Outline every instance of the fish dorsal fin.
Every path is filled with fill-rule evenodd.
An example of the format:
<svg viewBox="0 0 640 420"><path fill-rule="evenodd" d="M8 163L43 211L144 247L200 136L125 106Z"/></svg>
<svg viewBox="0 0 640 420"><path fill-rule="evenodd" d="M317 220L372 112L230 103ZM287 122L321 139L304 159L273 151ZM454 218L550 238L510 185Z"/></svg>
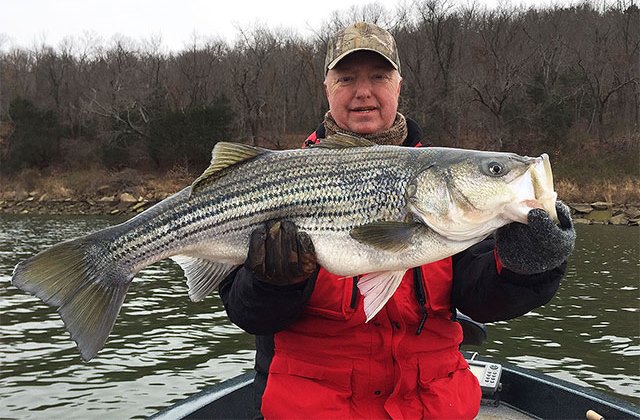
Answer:
<svg viewBox="0 0 640 420"><path fill-rule="evenodd" d="M375 146L376 143L364 138L351 135L343 133L337 133L323 139L318 143L311 147L317 148L340 149L348 148L353 147L368 147Z"/></svg>
<svg viewBox="0 0 640 420"><path fill-rule="evenodd" d="M239 143L219 142L214 147L212 154L212 159L209 167L192 183L191 188L192 193L202 187L205 181L211 178L223 170L234 165L247 161L262 154L269 152L269 150L257 147Z"/></svg>
<svg viewBox="0 0 640 420"><path fill-rule="evenodd" d="M187 278L188 292L190 299L195 302L201 301L208 295L217 288L220 283L236 266L209 261L184 255L177 255L170 258L180 265L184 272Z"/></svg>
<svg viewBox="0 0 640 420"><path fill-rule="evenodd" d="M423 226L419 223L411 223L388 221L386 222L375 222L356 227L350 232L350 236L360 242L386 251L397 252L401 252L411 245L411 240L416 231Z"/></svg>

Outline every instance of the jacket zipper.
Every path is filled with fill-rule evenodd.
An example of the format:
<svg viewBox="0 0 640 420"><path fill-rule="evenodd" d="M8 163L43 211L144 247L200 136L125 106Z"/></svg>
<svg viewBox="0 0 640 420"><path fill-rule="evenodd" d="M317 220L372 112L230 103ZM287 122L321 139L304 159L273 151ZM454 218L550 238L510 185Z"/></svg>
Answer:
<svg viewBox="0 0 640 420"><path fill-rule="evenodd" d="M421 318L416 331L416 335L420 335L423 329L425 323L427 319L428 315L426 307L426 292L424 286L424 281L421 268L416 266L414 269L414 288L416 296L417 301L419 306Z"/></svg>
<svg viewBox="0 0 640 420"><path fill-rule="evenodd" d="M350 308L352 309L356 309L357 303L358 288L357 287L358 280L358 276L354 276L353 279L352 288L352 292L350 304Z"/></svg>

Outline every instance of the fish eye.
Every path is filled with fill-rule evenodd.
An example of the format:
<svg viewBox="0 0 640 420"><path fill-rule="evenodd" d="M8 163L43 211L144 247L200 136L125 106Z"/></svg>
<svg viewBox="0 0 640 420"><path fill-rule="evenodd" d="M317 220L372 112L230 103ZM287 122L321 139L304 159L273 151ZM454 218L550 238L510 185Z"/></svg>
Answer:
<svg viewBox="0 0 640 420"><path fill-rule="evenodd" d="M491 175L496 176L500 176L504 174L505 173L505 169L503 165L502 164L498 162L493 161L488 164L488 170Z"/></svg>

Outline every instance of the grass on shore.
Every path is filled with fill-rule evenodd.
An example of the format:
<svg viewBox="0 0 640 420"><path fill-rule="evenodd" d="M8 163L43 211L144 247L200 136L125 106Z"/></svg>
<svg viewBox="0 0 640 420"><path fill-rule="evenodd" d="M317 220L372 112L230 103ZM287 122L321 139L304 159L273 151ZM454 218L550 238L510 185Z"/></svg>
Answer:
<svg viewBox="0 0 640 420"><path fill-rule="evenodd" d="M65 199L80 200L99 200L105 197L115 197L124 192L152 201L161 200L187 186L199 175L183 167L176 167L165 173L155 173L143 172L133 169L126 169L119 171L110 171L100 168L70 171L55 170L49 171L26 170L12 177L3 176L0 180L0 200L23 200L30 196L41 197L46 193L45 200L61 200ZM572 203L603 201L623 205L640 205L640 176L632 175L615 181L608 179L601 180L593 179L579 182L569 178L560 178L555 180L556 190L560 199Z"/></svg>
<svg viewBox="0 0 640 420"><path fill-rule="evenodd" d="M135 198L142 197L150 201L155 201L163 199L190 184L196 177L184 169L177 167L165 173L154 173L144 172L134 169L126 169L118 171L111 171L99 168L69 171L55 170L42 172L31 169L25 170L12 177L4 176L0 179L0 199L7 200L23 200L30 196L40 197L45 193L48 200L62 200L66 199L79 200L98 200L105 197L113 197L125 192L132 194Z"/></svg>

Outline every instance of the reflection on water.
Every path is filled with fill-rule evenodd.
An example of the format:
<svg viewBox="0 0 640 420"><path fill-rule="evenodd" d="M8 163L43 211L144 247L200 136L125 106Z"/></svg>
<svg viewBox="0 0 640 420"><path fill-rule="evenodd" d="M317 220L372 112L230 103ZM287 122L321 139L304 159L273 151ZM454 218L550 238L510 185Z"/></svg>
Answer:
<svg viewBox="0 0 640 420"><path fill-rule="evenodd" d="M52 244L113 224L113 218L25 217L0 216L0 359L0 418L90 417L105 413L114 418L142 417L216 382L236 375L253 367L253 339L228 322L220 300L212 296L197 304L188 300L186 285L180 269L170 261L164 261L144 270L136 277L105 348L90 362L84 364L55 310L10 285L10 274L15 264Z"/></svg>
<svg viewBox="0 0 640 420"><path fill-rule="evenodd" d="M2 215L0 222L0 418L93 417L104 414L115 418L144 417L207 386L253 368L253 338L229 323L217 295L195 304L189 300L181 270L171 262L165 261L143 270L130 287L125 303L105 348L89 363L82 362L57 313L37 299L10 286L10 272L18 262L55 243L113 224L114 218L10 216ZM558 294L548 305L518 319L489 326L489 339L480 353L540 371L572 382L606 391L640 404L640 293L640 232L636 228L603 226L578 226L578 243L567 275Z"/></svg>
<svg viewBox="0 0 640 420"><path fill-rule="evenodd" d="M575 251L570 260L567 274L558 293L549 304L517 319L493 324L489 329L489 338L482 353L507 360L522 367L535 369L571 382L613 393L636 404L640 403L640 270L640 231L636 228L608 226L578 226L578 237Z"/></svg>

